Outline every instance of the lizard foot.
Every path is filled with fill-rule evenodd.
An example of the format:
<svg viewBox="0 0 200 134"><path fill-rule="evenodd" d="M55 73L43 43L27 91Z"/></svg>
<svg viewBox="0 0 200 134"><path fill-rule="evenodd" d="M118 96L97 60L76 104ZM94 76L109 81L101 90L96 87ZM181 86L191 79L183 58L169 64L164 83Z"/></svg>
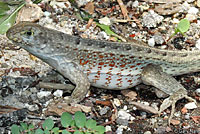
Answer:
<svg viewBox="0 0 200 134"><path fill-rule="evenodd" d="M196 100L188 96L186 91L185 89L181 89L179 90L173 94L169 97L164 100L160 107L159 114L160 117L161 112L168 108L168 107L172 106L171 112L170 116L168 120L168 124L170 125L170 123L175 111L175 103L179 100L183 98L185 98L189 100L190 101L192 101L196 103Z"/></svg>

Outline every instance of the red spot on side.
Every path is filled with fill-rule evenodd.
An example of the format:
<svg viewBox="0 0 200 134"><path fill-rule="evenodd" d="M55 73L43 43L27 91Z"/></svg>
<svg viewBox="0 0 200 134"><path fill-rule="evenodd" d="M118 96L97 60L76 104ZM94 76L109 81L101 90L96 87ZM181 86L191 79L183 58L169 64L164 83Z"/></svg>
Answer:
<svg viewBox="0 0 200 134"><path fill-rule="evenodd" d="M126 55L120 55L121 59L122 58Z"/></svg>
<svg viewBox="0 0 200 134"><path fill-rule="evenodd" d="M104 65L104 62L100 62L99 65Z"/></svg>
<svg viewBox="0 0 200 134"><path fill-rule="evenodd" d="M115 65L115 63L113 63L109 64L110 67L114 67Z"/></svg>
<svg viewBox="0 0 200 134"><path fill-rule="evenodd" d="M126 66L126 64L121 65L119 66L122 67L122 68Z"/></svg>
<svg viewBox="0 0 200 134"><path fill-rule="evenodd" d="M134 68L136 66L130 66L130 68Z"/></svg>
<svg viewBox="0 0 200 134"><path fill-rule="evenodd" d="M132 80L128 80L127 82L132 83Z"/></svg>
<svg viewBox="0 0 200 134"><path fill-rule="evenodd" d="M99 55L99 58L103 58L104 56L103 55Z"/></svg>
<svg viewBox="0 0 200 134"><path fill-rule="evenodd" d="M138 63L135 65L141 65L143 63Z"/></svg>

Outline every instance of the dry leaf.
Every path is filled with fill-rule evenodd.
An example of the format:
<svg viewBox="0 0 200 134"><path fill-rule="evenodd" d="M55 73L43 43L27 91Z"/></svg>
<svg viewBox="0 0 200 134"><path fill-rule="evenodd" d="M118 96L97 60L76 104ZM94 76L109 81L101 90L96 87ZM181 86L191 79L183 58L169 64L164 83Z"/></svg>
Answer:
<svg viewBox="0 0 200 134"><path fill-rule="evenodd" d="M88 2L85 7L85 9L89 14L93 14L94 12L94 3L92 2Z"/></svg>
<svg viewBox="0 0 200 134"><path fill-rule="evenodd" d="M145 111L148 112L155 114L158 114L159 113L158 110L157 110L154 108L150 106L142 104L143 103L134 102L130 102L130 104L132 104L136 106L136 107Z"/></svg>
<svg viewBox="0 0 200 134"><path fill-rule="evenodd" d="M132 99L133 100L135 100L137 95L137 93L131 90L122 90L121 92L123 95L128 97Z"/></svg>
<svg viewBox="0 0 200 134"><path fill-rule="evenodd" d="M38 20L42 17L43 13L42 9L36 4L28 4L22 8L19 12L16 20L17 23L21 21L29 21L34 22Z"/></svg>

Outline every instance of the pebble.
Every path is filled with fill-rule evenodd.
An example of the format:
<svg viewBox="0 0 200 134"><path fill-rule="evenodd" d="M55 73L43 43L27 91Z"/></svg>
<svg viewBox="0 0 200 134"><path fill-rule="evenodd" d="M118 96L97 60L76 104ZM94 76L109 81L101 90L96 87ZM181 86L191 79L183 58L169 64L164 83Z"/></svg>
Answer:
<svg viewBox="0 0 200 134"><path fill-rule="evenodd" d="M42 14L44 14L44 16L48 17L52 14L50 12L46 11Z"/></svg>
<svg viewBox="0 0 200 134"><path fill-rule="evenodd" d="M106 131L104 132L112 131L111 126L107 126L105 127Z"/></svg>
<svg viewBox="0 0 200 134"><path fill-rule="evenodd" d="M188 11L189 14L193 14L195 15L200 11L198 9L194 7L190 7L190 9Z"/></svg>
<svg viewBox="0 0 200 134"><path fill-rule="evenodd" d="M143 133L145 134L151 134L151 131L147 131L145 132Z"/></svg>
<svg viewBox="0 0 200 134"><path fill-rule="evenodd" d="M186 104L185 103L185 107L188 109L193 109L197 108L197 104L196 106L195 102L191 102Z"/></svg>
<svg viewBox="0 0 200 134"><path fill-rule="evenodd" d="M155 34L153 38L154 38L156 44L163 44L164 42L163 36L159 34Z"/></svg>
<svg viewBox="0 0 200 134"><path fill-rule="evenodd" d="M128 109L127 105L124 105L123 110L127 111L126 110Z"/></svg>
<svg viewBox="0 0 200 134"><path fill-rule="evenodd" d="M35 111L39 109L40 108L36 105L30 105L27 103L26 102L25 107L30 111Z"/></svg>
<svg viewBox="0 0 200 134"><path fill-rule="evenodd" d="M119 99L115 98L114 99L113 103L116 104L114 105L118 107L121 106L121 103Z"/></svg>
<svg viewBox="0 0 200 134"><path fill-rule="evenodd" d="M127 127L121 125L121 126L118 127L116 131L116 134L123 134L123 129L126 129Z"/></svg>
<svg viewBox="0 0 200 134"><path fill-rule="evenodd" d="M199 49L200 51L200 40L199 38L196 42L195 47Z"/></svg>
<svg viewBox="0 0 200 134"><path fill-rule="evenodd" d="M161 23L163 21L164 17L159 15L152 10L151 9L148 13L143 16L142 22L143 26L147 27L148 28L152 28L157 27L157 24Z"/></svg>
<svg viewBox="0 0 200 134"><path fill-rule="evenodd" d="M200 0L197 0L197 6L200 7Z"/></svg>
<svg viewBox="0 0 200 134"><path fill-rule="evenodd" d="M188 113L185 114L185 119L189 120L190 118L190 114Z"/></svg>
<svg viewBox="0 0 200 134"><path fill-rule="evenodd" d="M125 119L126 120L130 120L131 116L130 114L123 110L119 110L118 114L118 118Z"/></svg>
<svg viewBox="0 0 200 134"><path fill-rule="evenodd" d="M156 46L155 45L155 39L154 38L150 38L148 41L148 45L152 47Z"/></svg>
<svg viewBox="0 0 200 134"><path fill-rule="evenodd" d="M52 94L57 97L62 97L63 93L63 90L57 90Z"/></svg>
<svg viewBox="0 0 200 134"><path fill-rule="evenodd" d="M189 20L191 22L197 19L197 16L194 14L187 14L185 18Z"/></svg>
<svg viewBox="0 0 200 134"><path fill-rule="evenodd" d="M50 91L39 91L41 92L37 93L37 97L41 99L41 98L46 97L52 94L51 93Z"/></svg>
<svg viewBox="0 0 200 134"><path fill-rule="evenodd" d="M104 17L100 19L99 18L99 23L102 24L107 25L111 25L111 22L109 18L108 17Z"/></svg>
<svg viewBox="0 0 200 134"><path fill-rule="evenodd" d="M195 90L196 95L199 96L200 96L200 88L199 88Z"/></svg>
<svg viewBox="0 0 200 134"><path fill-rule="evenodd" d="M107 106L105 107L103 107L102 110L101 108L99 113L101 116L106 114L110 108Z"/></svg>

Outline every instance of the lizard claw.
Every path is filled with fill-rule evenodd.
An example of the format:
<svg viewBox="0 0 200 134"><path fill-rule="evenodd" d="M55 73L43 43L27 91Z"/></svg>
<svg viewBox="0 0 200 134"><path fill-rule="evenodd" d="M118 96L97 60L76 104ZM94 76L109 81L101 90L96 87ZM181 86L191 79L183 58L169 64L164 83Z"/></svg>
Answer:
<svg viewBox="0 0 200 134"><path fill-rule="evenodd" d="M168 124L170 125L170 123L175 111L175 103L179 100L183 98L185 98L189 100L189 101L193 101L193 102L197 103L196 100L188 96L184 89L181 89L179 90L175 93L173 94L169 97L164 100L160 107L159 113L158 113L160 117L161 112L168 108L168 107L172 106L171 112L170 116L168 120Z"/></svg>

